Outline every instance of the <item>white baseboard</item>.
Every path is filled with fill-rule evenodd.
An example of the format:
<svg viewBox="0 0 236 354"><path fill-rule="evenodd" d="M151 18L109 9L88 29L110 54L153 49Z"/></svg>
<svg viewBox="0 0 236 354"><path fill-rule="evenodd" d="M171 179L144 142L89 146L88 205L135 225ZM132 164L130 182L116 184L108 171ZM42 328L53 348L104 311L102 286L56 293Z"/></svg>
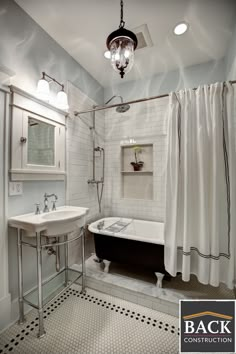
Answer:
<svg viewBox="0 0 236 354"><path fill-rule="evenodd" d="M4 326L5 327L0 329L0 334L6 330L11 326L13 325L18 321L19 317L19 307L18 298L14 300L11 303L10 315L9 322ZM24 312L25 316L29 311L33 310L32 309L29 305L25 304L24 305Z"/></svg>
<svg viewBox="0 0 236 354"><path fill-rule="evenodd" d="M17 322L19 318L19 307L18 298L17 298L12 301L11 300L11 295L9 294L8 296L2 299L0 299L0 334L9 327ZM56 290L58 286L62 284L63 280L62 277L62 273L61 276L59 276L57 280L55 280L50 290L49 286L48 289L49 291ZM25 303L24 304L24 313L25 315L30 311L32 310L32 307L31 307ZM48 277L46 280L47 281L53 277L56 273ZM37 288L35 287L30 290Z"/></svg>
<svg viewBox="0 0 236 354"><path fill-rule="evenodd" d="M9 293L7 296L1 299L0 300L0 331L1 331L8 326L11 321L11 296Z"/></svg>
<svg viewBox="0 0 236 354"><path fill-rule="evenodd" d="M11 324L16 323L14 322L18 321L19 317L19 305L18 298L16 298L16 299L12 301L11 306ZM32 306L31 308L28 304L24 303L24 314L26 314L30 311L32 310Z"/></svg>

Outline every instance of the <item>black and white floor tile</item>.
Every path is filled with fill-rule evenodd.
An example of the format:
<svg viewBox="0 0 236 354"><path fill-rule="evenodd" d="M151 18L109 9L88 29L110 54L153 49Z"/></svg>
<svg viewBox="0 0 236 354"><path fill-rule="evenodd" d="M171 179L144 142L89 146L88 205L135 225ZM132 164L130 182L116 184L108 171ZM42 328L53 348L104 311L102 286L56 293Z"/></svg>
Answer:
<svg viewBox="0 0 236 354"><path fill-rule="evenodd" d="M4 354L9 353L27 354L40 353L58 353L103 354L141 354L145 353L150 354L173 354L178 353L179 341L178 318L102 293L91 289L87 289L86 294L81 294L79 287L74 286L58 298L52 303L48 305L44 312L46 336L40 339L37 338L38 324L37 311L33 310L27 315L27 321L22 325L15 324L0 335L0 353Z"/></svg>

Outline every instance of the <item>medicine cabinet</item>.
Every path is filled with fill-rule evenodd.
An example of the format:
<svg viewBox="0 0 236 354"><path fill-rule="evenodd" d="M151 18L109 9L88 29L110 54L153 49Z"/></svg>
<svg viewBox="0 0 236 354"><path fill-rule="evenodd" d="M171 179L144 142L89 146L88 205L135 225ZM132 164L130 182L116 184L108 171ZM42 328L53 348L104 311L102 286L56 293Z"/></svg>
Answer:
<svg viewBox="0 0 236 354"><path fill-rule="evenodd" d="M21 90L11 86L12 98L11 135L11 165L10 174L12 180L63 180L65 176L65 112L61 111L54 107L37 99Z"/></svg>

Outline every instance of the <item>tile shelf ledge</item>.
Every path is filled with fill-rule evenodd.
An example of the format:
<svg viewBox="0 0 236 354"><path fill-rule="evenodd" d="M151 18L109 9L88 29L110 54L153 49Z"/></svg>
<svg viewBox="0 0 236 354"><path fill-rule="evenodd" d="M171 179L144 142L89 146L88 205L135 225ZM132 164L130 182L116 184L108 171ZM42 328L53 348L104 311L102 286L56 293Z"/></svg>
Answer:
<svg viewBox="0 0 236 354"><path fill-rule="evenodd" d="M149 173L149 174L154 172L151 170L147 170L133 171L122 170L121 173L136 173L134 174L139 173Z"/></svg>

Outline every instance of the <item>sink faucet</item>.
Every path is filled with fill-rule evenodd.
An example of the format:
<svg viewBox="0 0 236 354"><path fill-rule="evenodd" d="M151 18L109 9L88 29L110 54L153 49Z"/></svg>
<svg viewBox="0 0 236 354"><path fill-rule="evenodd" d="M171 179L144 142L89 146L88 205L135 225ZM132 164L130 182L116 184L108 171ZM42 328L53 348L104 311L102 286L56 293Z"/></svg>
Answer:
<svg viewBox="0 0 236 354"><path fill-rule="evenodd" d="M48 198L53 197L54 195L55 200L51 203L53 203L52 210L53 211L57 210L56 209L56 202L58 198L56 194L53 194L55 193L48 195L50 194L45 193L44 196L44 207L43 212L49 212L48 203Z"/></svg>

